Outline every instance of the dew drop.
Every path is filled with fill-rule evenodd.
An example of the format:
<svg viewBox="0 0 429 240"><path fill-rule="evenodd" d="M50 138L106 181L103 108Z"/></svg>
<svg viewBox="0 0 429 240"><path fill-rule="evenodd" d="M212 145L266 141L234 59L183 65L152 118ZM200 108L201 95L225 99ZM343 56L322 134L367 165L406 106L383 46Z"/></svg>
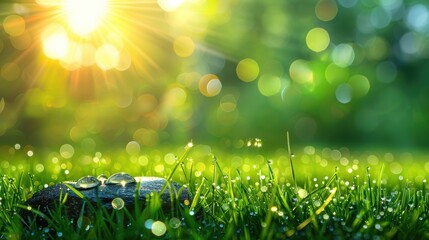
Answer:
<svg viewBox="0 0 429 240"><path fill-rule="evenodd" d="M120 172L122 173L117 173L112 175L106 180L105 184L119 184L124 186L125 185L130 183L134 183L137 181L132 176L126 173Z"/></svg>
<svg viewBox="0 0 429 240"><path fill-rule="evenodd" d="M102 183L100 184L105 184L106 180L108 179L106 175L102 174L101 173L98 177L97 175L97 179Z"/></svg>
<svg viewBox="0 0 429 240"><path fill-rule="evenodd" d="M229 210L229 205L225 203L223 204L222 205L222 209L225 211Z"/></svg>
<svg viewBox="0 0 429 240"><path fill-rule="evenodd" d="M111 203L113 208L116 210L121 210L124 206L125 204L122 198L114 198Z"/></svg>
<svg viewBox="0 0 429 240"><path fill-rule="evenodd" d="M80 178L76 183L76 188L83 189L88 189L93 188L99 185L100 183L100 181L96 178L93 176L87 176Z"/></svg>
<svg viewBox="0 0 429 240"><path fill-rule="evenodd" d="M154 221L151 219L147 219L144 224L145 228L147 229L151 229L152 225Z"/></svg>
<svg viewBox="0 0 429 240"><path fill-rule="evenodd" d="M174 217L170 219L169 222L170 228L171 226L174 230L175 229L179 228L181 224L181 220L177 218Z"/></svg>
<svg viewBox="0 0 429 240"><path fill-rule="evenodd" d="M164 223L160 221L156 221L155 223L154 221L151 227L151 230L153 234L157 236L161 236L165 234L167 229L165 224Z"/></svg>
<svg viewBox="0 0 429 240"><path fill-rule="evenodd" d="M86 231L89 230L91 224L91 220L87 217L86 216L82 216L78 218L77 223L78 228L85 229Z"/></svg>
<svg viewBox="0 0 429 240"><path fill-rule="evenodd" d="M321 202L319 200L315 200L313 203L315 207L320 207L321 206Z"/></svg>

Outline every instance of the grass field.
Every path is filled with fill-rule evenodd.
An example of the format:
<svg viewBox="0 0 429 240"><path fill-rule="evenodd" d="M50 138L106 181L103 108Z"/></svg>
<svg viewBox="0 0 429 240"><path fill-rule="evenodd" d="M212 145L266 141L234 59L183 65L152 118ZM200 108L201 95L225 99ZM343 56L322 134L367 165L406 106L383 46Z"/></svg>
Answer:
<svg viewBox="0 0 429 240"><path fill-rule="evenodd" d="M429 172L428 156L423 153L354 151L346 148L333 149L308 146L294 148L294 155L286 148L273 151L265 151L259 138L246 141L238 141L231 149L220 151L205 145L188 145L184 148L142 150L132 142L123 149L92 153L80 151L69 145L64 145L56 152L39 152L31 147L18 145L1 148L0 170L2 174L0 181L0 239L151 239L156 238L179 239L310 239L429 239L429 196L425 182ZM18 211L32 211L37 217L43 215L35 209L28 210L24 204L25 200L38 190L65 180L75 180L85 175L112 174L121 170L135 176L161 176L180 183L192 193L193 201L172 206L173 211L162 211L157 194L153 194L146 208L132 213L125 208L109 212L95 206L89 215L82 215L75 223L68 219L61 204L45 217L50 226L40 228L35 220L23 223Z"/></svg>

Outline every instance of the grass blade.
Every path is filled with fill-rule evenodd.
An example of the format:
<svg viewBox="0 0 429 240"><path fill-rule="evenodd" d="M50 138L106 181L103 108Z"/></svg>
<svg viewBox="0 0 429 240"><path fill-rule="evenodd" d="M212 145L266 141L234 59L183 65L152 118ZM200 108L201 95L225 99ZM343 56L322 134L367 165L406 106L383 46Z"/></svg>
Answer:
<svg viewBox="0 0 429 240"><path fill-rule="evenodd" d="M307 226L312 220L315 216L319 215L332 200L338 188L334 187L331 192L330 194L324 202L315 212L315 214L314 214L308 218L303 222L296 227L296 230L300 231L301 230ZM289 238L295 234L295 230L290 230L286 233Z"/></svg>

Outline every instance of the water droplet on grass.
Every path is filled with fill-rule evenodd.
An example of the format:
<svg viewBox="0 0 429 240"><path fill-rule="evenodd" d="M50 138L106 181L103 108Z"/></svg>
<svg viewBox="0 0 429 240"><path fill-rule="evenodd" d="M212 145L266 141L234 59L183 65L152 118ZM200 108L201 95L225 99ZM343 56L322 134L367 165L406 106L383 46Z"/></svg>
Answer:
<svg viewBox="0 0 429 240"><path fill-rule="evenodd" d="M124 206L125 203L124 203L123 199L119 198L114 198L111 203L113 208L116 210L121 210Z"/></svg>
<svg viewBox="0 0 429 240"><path fill-rule="evenodd" d="M175 229L179 228L181 224L181 220L177 218L174 217L170 219L169 222L170 227L174 228Z"/></svg>
<svg viewBox="0 0 429 240"><path fill-rule="evenodd" d="M123 173L117 173L112 175L106 180L105 184L119 184L124 186L127 184L131 183L135 183L137 181L131 175L121 172Z"/></svg>
<svg viewBox="0 0 429 240"><path fill-rule="evenodd" d="M154 221L151 219L147 219L144 224L145 228L147 229L151 229L152 225Z"/></svg>
<svg viewBox="0 0 429 240"><path fill-rule="evenodd" d="M88 189L93 188L99 185L100 183L100 181L96 178L93 176L87 176L79 179L76 183L76 188L83 189Z"/></svg>
<svg viewBox="0 0 429 240"><path fill-rule="evenodd" d="M225 211L229 210L229 205L225 203L223 204L222 205L222 209Z"/></svg>
<svg viewBox="0 0 429 240"><path fill-rule="evenodd" d="M167 229L165 224L164 223L160 221L157 221L153 223L151 229L152 233L157 236L161 236L165 234Z"/></svg>
<svg viewBox="0 0 429 240"><path fill-rule="evenodd" d="M85 231L88 231L90 227L91 223L91 221L88 217L84 216L78 218L77 223L78 228L85 229Z"/></svg>
<svg viewBox="0 0 429 240"><path fill-rule="evenodd" d="M321 206L321 202L319 200L315 200L313 203L315 207L320 207Z"/></svg>

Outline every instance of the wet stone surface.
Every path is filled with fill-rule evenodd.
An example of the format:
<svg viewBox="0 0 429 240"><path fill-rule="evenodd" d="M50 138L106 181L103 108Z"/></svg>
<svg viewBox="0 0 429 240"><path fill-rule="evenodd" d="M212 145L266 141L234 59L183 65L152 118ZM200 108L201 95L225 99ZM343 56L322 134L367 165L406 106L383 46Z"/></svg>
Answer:
<svg viewBox="0 0 429 240"><path fill-rule="evenodd" d="M110 178L101 181L95 177L89 176L84 177L75 182L65 182L75 188L86 198L88 202L97 207L102 207L110 211L117 210L123 200L123 205L118 209L126 208L133 213L135 207L135 199L136 187L140 184L139 190L138 203L143 210L147 197L153 192L160 192L164 185L166 180L162 178L152 177L140 177L134 178L127 174L123 173L113 174ZM65 197L66 192L68 195L65 204L67 215L70 219L77 219L80 215L84 201L85 201L63 183L60 183L37 192L29 199L25 203L32 208L40 211L50 217L50 211L57 208L60 203L60 199ZM186 200L192 201L187 189L174 182L170 182L171 190L167 187L161 196L161 205L163 210L167 212L171 210L171 199L182 203ZM24 220L32 219L33 215L31 211L25 210L20 213ZM40 225L48 224L42 219L37 219ZM88 206L84 212L88 214Z"/></svg>

